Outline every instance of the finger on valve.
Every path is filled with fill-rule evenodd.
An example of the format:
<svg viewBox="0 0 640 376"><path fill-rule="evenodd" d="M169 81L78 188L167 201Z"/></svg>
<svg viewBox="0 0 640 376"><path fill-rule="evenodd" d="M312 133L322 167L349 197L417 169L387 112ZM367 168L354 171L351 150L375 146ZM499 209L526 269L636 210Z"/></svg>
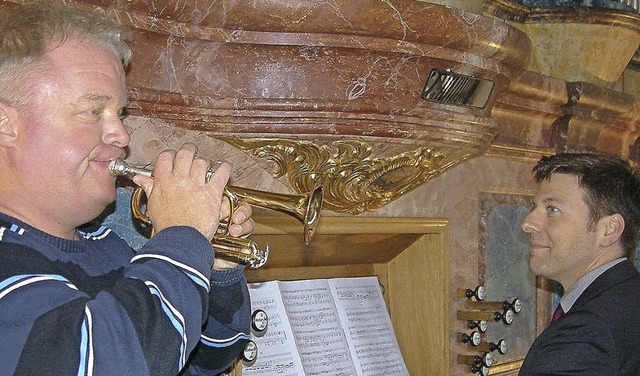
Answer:
<svg viewBox="0 0 640 376"><path fill-rule="evenodd" d="M250 205L241 202L238 206L238 209L232 214L231 219L231 224L229 228L229 235L237 237L247 237L253 232L254 228L254 222L252 218L252 208Z"/></svg>

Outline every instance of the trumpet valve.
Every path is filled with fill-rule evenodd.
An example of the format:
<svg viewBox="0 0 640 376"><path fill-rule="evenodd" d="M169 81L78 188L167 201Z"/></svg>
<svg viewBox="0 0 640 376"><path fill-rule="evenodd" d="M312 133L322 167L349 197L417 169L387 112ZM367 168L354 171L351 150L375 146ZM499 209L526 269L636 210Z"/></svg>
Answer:
<svg viewBox="0 0 640 376"><path fill-rule="evenodd" d="M261 267L265 265L268 259L269 253L269 244L267 244L264 250L261 250L256 247L255 250L255 257L253 257L249 260L248 264L252 269L256 269Z"/></svg>

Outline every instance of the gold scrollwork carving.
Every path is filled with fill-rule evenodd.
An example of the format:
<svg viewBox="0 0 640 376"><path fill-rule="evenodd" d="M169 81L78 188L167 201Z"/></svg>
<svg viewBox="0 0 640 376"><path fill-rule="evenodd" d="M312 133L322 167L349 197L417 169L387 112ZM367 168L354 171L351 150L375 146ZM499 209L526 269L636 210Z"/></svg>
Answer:
<svg viewBox="0 0 640 376"><path fill-rule="evenodd" d="M436 148L422 147L390 157L376 158L371 156L373 149L368 143L352 140L334 141L326 145L319 145L309 141L267 138L247 139L223 137L215 137L257 157L266 159L276 164L275 179L287 175L291 187L299 193L308 191L319 184L324 185L324 209L355 214L378 209L421 185L450 166L446 161L447 155Z"/></svg>

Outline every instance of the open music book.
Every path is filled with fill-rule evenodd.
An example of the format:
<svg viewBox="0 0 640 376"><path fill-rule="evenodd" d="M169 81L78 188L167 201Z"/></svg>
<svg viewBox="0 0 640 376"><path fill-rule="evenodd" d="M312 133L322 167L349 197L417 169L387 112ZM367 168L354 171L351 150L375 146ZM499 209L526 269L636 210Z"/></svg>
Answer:
<svg viewBox="0 0 640 376"><path fill-rule="evenodd" d="M361 277L291 281L275 281L248 284L253 309L263 309L269 317L267 330L262 335L251 334L258 347L258 357L252 365L243 365L242 375L280 376L343 375L371 376L388 375L409 375L400 351L376 277Z"/></svg>

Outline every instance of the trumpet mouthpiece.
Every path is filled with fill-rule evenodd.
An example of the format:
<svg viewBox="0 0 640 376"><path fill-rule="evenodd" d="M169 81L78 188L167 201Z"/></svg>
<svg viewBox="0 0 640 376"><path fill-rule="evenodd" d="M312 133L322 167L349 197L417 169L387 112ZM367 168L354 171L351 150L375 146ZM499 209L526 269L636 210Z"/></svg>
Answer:
<svg viewBox="0 0 640 376"><path fill-rule="evenodd" d="M109 172L114 176L122 176L126 174L126 169L127 165L121 158L117 158L115 159L110 161L108 168Z"/></svg>
<svg viewBox="0 0 640 376"><path fill-rule="evenodd" d="M114 176L131 176L139 174L151 177L153 171L145 169L133 167L128 164L120 158L115 159L110 161L108 168L109 172Z"/></svg>

